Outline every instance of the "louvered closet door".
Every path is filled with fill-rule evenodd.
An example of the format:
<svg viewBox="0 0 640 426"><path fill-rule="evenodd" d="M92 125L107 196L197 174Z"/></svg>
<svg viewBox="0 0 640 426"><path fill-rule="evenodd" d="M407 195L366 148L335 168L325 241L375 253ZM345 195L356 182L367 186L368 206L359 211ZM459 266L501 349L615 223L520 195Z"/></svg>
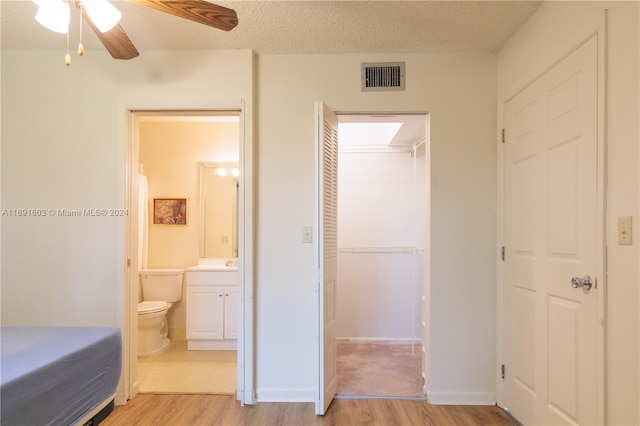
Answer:
<svg viewBox="0 0 640 426"><path fill-rule="evenodd" d="M318 334L319 344L318 393L316 403L316 414L324 415L336 393L337 376L336 341L336 291L337 269L337 220L338 122L337 117L323 102L316 102L316 160L317 180L318 240L317 246L318 260L318 304L319 325Z"/></svg>

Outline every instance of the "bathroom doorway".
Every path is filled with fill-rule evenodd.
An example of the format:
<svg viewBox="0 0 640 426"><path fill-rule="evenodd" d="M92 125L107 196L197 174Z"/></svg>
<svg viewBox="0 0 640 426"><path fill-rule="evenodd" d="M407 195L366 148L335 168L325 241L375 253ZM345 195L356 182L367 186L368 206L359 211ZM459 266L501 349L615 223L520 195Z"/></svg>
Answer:
<svg viewBox="0 0 640 426"><path fill-rule="evenodd" d="M425 329L423 313L426 290L426 255L428 200L428 114L338 114L338 247L336 299L337 371L337 398L379 397L424 399L425 359L422 343Z"/></svg>
<svg viewBox="0 0 640 426"><path fill-rule="evenodd" d="M155 111L131 113L130 172L129 192L132 206L129 233L131 304L135 306L144 296L139 287L138 272L147 269L183 269L195 266L217 255L203 251L203 234L206 227L203 222L200 206L204 196L200 175L203 164L219 163L234 165L239 172L234 192L238 197L229 204L229 211L235 214L234 229L225 236L240 270L244 264L244 205L242 198L245 193L243 174L242 111ZM184 280L182 297L167 313L168 336L172 343L160 353L143 357L131 356L130 376L133 382L133 396L137 393L202 393L235 395L242 399L243 372L236 367L243 355L243 346L239 342L237 350L213 351L187 349L187 293ZM186 220L168 224L158 223L156 211L158 200L183 200L186 213ZM132 346L136 345L137 317L131 314L130 341ZM238 306L236 319L239 333L238 343L242 338L242 308Z"/></svg>

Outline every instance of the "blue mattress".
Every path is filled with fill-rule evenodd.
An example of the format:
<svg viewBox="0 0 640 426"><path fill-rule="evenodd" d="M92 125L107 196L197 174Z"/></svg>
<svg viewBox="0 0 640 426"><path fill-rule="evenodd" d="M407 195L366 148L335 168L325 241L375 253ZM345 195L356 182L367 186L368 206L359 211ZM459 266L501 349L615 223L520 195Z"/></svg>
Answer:
<svg viewBox="0 0 640 426"><path fill-rule="evenodd" d="M121 372L121 337L119 328L87 327L0 327L0 423L7 426L20 425L70 425L78 422L115 393Z"/></svg>

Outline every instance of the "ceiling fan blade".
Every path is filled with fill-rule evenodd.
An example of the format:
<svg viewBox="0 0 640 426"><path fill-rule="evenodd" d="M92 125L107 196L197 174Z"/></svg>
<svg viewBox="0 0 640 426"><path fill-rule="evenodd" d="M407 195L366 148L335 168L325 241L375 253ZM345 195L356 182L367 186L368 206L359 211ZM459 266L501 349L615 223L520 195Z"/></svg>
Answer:
<svg viewBox="0 0 640 426"><path fill-rule="evenodd" d="M139 53L122 27L118 24L109 31L102 33L91 20L84 8L81 8L83 16L85 20L95 33L106 49L110 53L113 58L125 60L131 59L139 56Z"/></svg>
<svg viewBox="0 0 640 426"><path fill-rule="evenodd" d="M202 0L127 0L133 3L173 15L222 30L229 31L237 26L238 22L237 14L234 10Z"/></svg>

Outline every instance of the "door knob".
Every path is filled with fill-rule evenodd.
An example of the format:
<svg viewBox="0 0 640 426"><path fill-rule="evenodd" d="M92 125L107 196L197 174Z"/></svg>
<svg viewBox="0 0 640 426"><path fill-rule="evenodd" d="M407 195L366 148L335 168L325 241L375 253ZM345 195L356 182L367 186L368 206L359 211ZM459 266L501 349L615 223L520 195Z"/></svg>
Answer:
<svg viewBox="0 0 640 426"><path fill-rule="evenodd" d="M575 288L585 288L586 290L590 290L593 284L593 282L590 276L587 275L582 278L577 277L573 277L571 280L572 287Z"/></svg>

